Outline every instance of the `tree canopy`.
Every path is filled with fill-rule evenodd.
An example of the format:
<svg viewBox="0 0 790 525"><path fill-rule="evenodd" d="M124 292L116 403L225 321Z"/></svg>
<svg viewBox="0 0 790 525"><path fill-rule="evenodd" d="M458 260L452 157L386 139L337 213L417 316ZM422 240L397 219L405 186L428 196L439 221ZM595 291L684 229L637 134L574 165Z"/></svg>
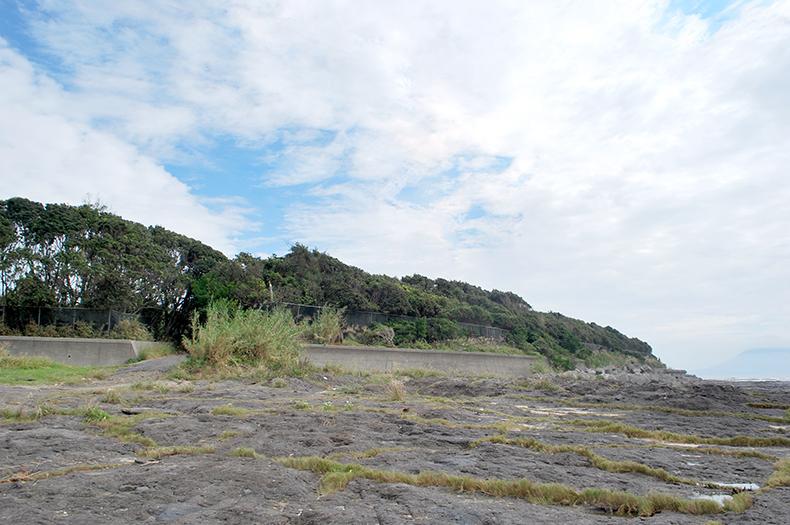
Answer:
<svg viewBox="0 0 790 525"><path fill-rule="evenodd" d="M573 319L557 313L536 312L524 299L509 291L487 290L464 282L414 275L399 279L383 275L373 275L297 243L286 256L262 259L243 252L231 260L208 245L157 226L147 227L112 214L97 205L42 204L21 198L0 200L0 301L7 305L42 306L80 306L131 311L151 309L162 313L156 317L160 332L178 338L187 329L190 313L217 299L230 299L245 307L260 307L273 301L320 305L327 304L354 310L491 325L509 330L512 343L523 349L538 351L556 359L577 355L596 347L642 356L652 353L648 343L625 336L615 329Z"/></svg>

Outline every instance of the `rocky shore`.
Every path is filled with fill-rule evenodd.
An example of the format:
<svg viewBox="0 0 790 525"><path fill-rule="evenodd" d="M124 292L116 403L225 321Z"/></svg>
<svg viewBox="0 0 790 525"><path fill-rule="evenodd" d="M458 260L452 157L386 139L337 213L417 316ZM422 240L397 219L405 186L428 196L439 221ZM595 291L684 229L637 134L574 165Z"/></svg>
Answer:
<svg viewBox="0 0 790 525"><path fill-rule="evenodd" d="M790 523L790 487L784 486L782 472L790 453L790 389L786 383L733 383L705 381L672 370L592 370L514 380L437 375L418 370L398 375L349 375L325 370L300 379L187 381L174 379L168 369L173 362L161 361L124 369L105 380L72 386L0 386L0 523L369 523L392 524L433 523L626 523L635 519L649 523Z"/></svg>

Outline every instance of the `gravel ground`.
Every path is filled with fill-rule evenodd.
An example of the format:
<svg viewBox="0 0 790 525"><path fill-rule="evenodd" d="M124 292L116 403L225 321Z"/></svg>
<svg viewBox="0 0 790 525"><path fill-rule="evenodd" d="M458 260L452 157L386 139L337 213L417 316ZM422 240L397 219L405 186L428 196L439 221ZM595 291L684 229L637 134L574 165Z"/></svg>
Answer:
<svg viewBox="0 0 790 525"><path fill-rule="evenodd" d="M686 523L790 523L790 487L753 491L753 506L744 512L696 516L667 511L643 518L616 517L590 505L560 506L433 487L355 479L340 491L321 492L321 475L285 466L277 459L294 456L318 456L377 469L414 474L429 471L476 478L561 483L578 490L590 487L613 489L640 495L658 492L686 498L701 495L730 495L732 489L695 486L690 482L764 484L773 471L774 458L790 457L790 448L781 446L754 448L682 444L585 430L579 421L613 421L648 430L660 430L712 439L733 436L790 439L783 408L753 408L750 404L790 405L790 389L786 383L722 383L669 374L609 375L570 374L523 382L487 378L397 377L404 385L405 397L393 402L388 384L393 377L330 374L258 384L247 381L168 381L167 372L178 360L167 358L126 367L106 380L71 386L22 387L0 386L0 406L9 417L0 418L0 523L292 523L296 524L529 523L622 523L635 520L655 524ZM609 460L639 462L691 481L679 484L636 472L610 472L595 467L587 457L570 451L550 452L479 440L496 436L512 439L533 438L549 445L580 445ZM138 443L144 437L148 445L205 447L200 453L153 457ZM126 432L114 432L82 417L85 407L104 409ZM240 447L254 449L256 457L236 457L230 453ZM37 407L50 407L34 419L13 417L20 408L23 414L35 414ZM227 405L241 409L230 415L214 412ZM743 451L756 451L771 457L741 457Z"/></svg>

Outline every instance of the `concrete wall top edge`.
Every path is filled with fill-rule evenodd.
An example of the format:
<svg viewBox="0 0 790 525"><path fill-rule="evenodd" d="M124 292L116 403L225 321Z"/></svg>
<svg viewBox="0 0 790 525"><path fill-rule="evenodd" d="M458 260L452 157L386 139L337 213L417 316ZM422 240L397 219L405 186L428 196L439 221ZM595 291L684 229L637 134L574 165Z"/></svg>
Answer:
<svg viewBox="0 0 790 525"><path fill-rule="evenodd" d="M119 342L126 343L157 343L154 341L143 341L124 339L87 338L52 337L24 336L0 336L0 342L5 341L56 341L82 343L104 343L111 342L115 343Z"/></svg>
<svg viewBox="0 0 790 525"><path fill-rule="evenodd" d="M538 356L501 354L486 352L469 352L455 351L433 350L401 348L363 346L331 345L311 344L302 345L307 348L318 349L361 351L374 351L400 353L409 353L425 355L470 356L478 356L497 359L514 360L537 360Z"/></svg>

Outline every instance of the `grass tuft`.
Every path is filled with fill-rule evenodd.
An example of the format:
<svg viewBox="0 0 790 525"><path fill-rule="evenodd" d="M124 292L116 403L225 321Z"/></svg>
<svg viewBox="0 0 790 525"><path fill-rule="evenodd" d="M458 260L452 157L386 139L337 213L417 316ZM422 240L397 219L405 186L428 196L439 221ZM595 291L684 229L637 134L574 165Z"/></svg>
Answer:
<svg viewBox="0 0 790 525"><path fill-rule="evenodd" d="M308 341L312 341L321 344L338 344L342 342L343 338L344 314L346 309L329 306L324 306L313 320L308 324L303 327L303 335Z"/></svg>
<svg viewBox="0 0 790 525"><path fill-rule="evenodd" d="M771 487L790 487L790 458L783 458L775 463L773 472L766 482L766 486Z"/></svg>
<svg viewBox="0 0 790 525"><path fill-rule="evenodd" d="M192 320L192 339L184 339L184 345L191 355L190 365L195 368L220 369L238 367L254 368L259 367L278 372L282 375L291 375L302 366L300 340L300 328L294 321L291 313L285 310L275 310L271 312L254 309L245 310L228 301L218 301L207 306L205 323L200 323L199 312L194 313Z"/></svg>
<svg viewBox="0 0 790 525"><path fill-rule="evenodd" d="M241 436L241 432L237 431L227 430L225 430L218 435L217 439L220 441L226 441L235 437Z"/></svg>
<svg viewBox="0 0 790 525"><path fill-rule="evenodd" d="M31 472L23 471L18 472L4 478L0 478L0 484L7 483L20 483L44 480L50 478L62 476L77 472L85 472L115 468L126 465L123 463L118 464L82 464L46 471Z"/></svg>
<svg viewBox="0 0 790 525"><path fill-rule="evenodd" d="M708 485L689 478L685 478L674 475L662 468L654 467L630 460L612 460L600 455L581 445L553 445L545 443L533 438L520 438L510 439L504 436L496 436L492 437L479 439L470 443L470 447L474 447L484 442L517 446L543 453L553 454L564 453L574 453L588 459L593 467L610 473L636 473L656 478L666 482L683 484L695 486L704 486Z"/></svg>
<svg viewBox="0 0 790 525"><path fill-rule="evenodd" d="M56 363L46 358L27 356L12 356L4 349L0 348L0 384L46 384L59 383L76 384L91 379L101 379L107 376L107 369L87 367L77 367Z"/></svg>
<svg viewBox="0 0 790 525"><path fill-rule="evenodd" d="M403 382L392 379L388 385L387 388L388 399L392 401L404 401L406 396L405 387Z"/></svg>
<svg viewBox="0 0 790 525"><path fill-rule="evenodd" d="M255 459L259 456L254 449L247 447L237 447L229 452L229 455L236 457L249 458Z"/></svg>
<svg viewBox="0 0 790 525"><path fill-rule="evenodd" d="M253 411L246 408L233 406L232 404L225 405L216 407L211 411L212 415L224 415L238 417L245 417L253 413Z"/></svg>
<svg viewBox="0 0 790 525"><path fill-rule="evenodd" d="M590 432L621 434L627 437L634 438L652 439L669 442L688 444L701 444L740 447L755 447L790 446L790 438L778 437L754 437L750 436L716 437L707 438L695 435L675 433L667 431L649 430L617 422L598 420L582 420L578 419L567 422L575 426L581 427Z"/></svg>
<svg viewBox="0 0 790 525"><path fill-rule="evenodd" d="M139 453L140 456L153 459L158 459L165 457L179 455L191 455L210 454L215 452L215 448L212 446L166 446L162 447L151 447L145 449Z"/></svg>
<svg viewBox="0 0 790 525"><path fill-rule="evenodd" d="M91 406L84 409L83 416L83 420L89 423L94 423L108 420L111 416L106 412L102 409L96 406Z"/></svg>
<svg viewBox="0 0 790 525"><path fill-rule="evenodd" d="M108 404L120 404L122 401L121 397L117 391L109 388L101 398L101 402Z"/></svg>
<svg viewBox="0 0 790 525"><path fill-rule="evenodd" d="M279 458L279 462L289 467L321 474L320 491L327 494L344 489L350 481L360 478L383 483L401 483L416 486L444 487L459 492L480 493L495 497L513 497L523 499L535 504L572 506L582 504L592 506L613 514L625 516L651 516L662 511L671 511L689 514L713 514L722 512L725 508L713 501L685 499L670 495L653 493L643 496L605 489L591 488L578 491L564 485L553 483L539 483L524 479L513 480L485 479L427 471L416 474L374 469L358 464L346 464L316 456ZM739 504L746 505L746 498L741 498Z"/></svg>

